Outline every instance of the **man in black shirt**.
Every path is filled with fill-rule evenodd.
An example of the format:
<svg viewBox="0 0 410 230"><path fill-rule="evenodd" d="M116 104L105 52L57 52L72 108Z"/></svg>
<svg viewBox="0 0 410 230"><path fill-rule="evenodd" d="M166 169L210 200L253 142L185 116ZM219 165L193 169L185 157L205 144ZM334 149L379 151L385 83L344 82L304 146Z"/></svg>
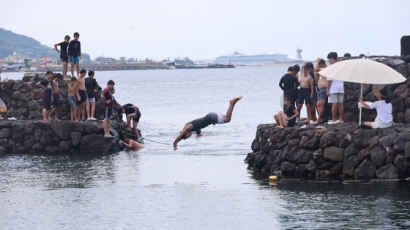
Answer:
<svg viewBox="0 0 410 230"><path fill-rule="evenodd" d="M225 115L221 114L213 113L209 113L205 116L201 118L196 119L186 124L183 129L175 140L173 144L174 151L176 151L178 142L179 142L188 138L192 135L192 132L196 132L198 138L199 137L201 136L201 129L202 129L210 125L229 123L231 120L233 110L235 105L238 101L242 99L242 95L234 98L230 99L230 104L227 111Z"/></svg>
<svg viewBox="0 0 410 230"><path fill-rule="evenodd" d="M78 40L80 35L78 34L80 33L76 32L74 34L74 40L73 40L69 43L68 50L68 54L70 58L71 66L71 70L72 78L74 75L74 64L76 65L77 75L79 75L80 68L79 66L79 62L81 58L81 44L79 40Z"/></svg>
<svg viewBox="0 0 410 230"><path fill-rule="evenodd" d="M68 80L67 76L68 62L68 48L70 39L70 35L66 35L63 42L55 44L54 46L58 53L60 53L60 57L63 67L62 72L63 76L63 80ZM57 49L57 46L60 46L60 50Z"/></svg>
<svg viewBox="0 0 410 230"><path fill-rule="evenodd" d="M87 72L89 77L85 78L85 84L87 95L86 104L87 120L96 120L95 116L94 118L95 108L95 101L96 101L95 97L95 93L98 92L98 85L95 78L94 77L94 71L91 70Z"/></svg>
<svg viewBox="0 0 410 230"><path fill-rule="evenodd" d="M51 71L47 71L46 74L46 78L36 83L36 85L41 87L44 91L43 94L43 98L42 100L43 104L43 108L42 112L43 116L43 120L50 120L50 118L49 113L51 109L52 97L53 84L52 79L53 74Z"/></svg>
<svg viewBox="0 0 410 230"><path fill-rule="evenodd" d="M297 88L299 84L298 80L294 74L294 67L290 66L287 73L280 79L279 86L284 92L284 108L285 108L290 104L295 104L297 97Z"/></svg>
<svg viewBox="0 0 410 230"><path fill-rule="evenodd" d="M274 119L276 120L277 126L279 128L289 127L293 127L294 126L296 121L296 117L298 117L299 113L298 111L293 104L291 104L286 107L284 113L283 111L279 111L278 113L274 115Z"/></svg>

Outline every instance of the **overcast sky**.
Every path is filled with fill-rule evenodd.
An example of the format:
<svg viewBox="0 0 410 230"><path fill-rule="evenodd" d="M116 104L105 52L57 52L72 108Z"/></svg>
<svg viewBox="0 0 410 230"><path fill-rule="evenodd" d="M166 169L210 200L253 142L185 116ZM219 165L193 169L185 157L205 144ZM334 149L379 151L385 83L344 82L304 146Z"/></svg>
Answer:
<svg viewBox="0 0 410 230"><path fill-rule="evenodd" d="M272 0L149 0L100 0L96 1L76 0L57 1L53 0L1 0L0 27L35 38L43 44L50 46L63 40L64 35L79 31L83 51L88 53L94 58L101 55L118 58L122 56L142 58L148 57L156 59L188 56L195 59L209 59L237 51L247 54L264 53L268 52L289 54L290 58L296 56L296 46L303 48L303 59L312 59L325 56L330 51L336 51L341 54L349 52L356 56L361 53L394 55L400 53L400 39L403 34L410 35L410 0L345 0L341 1L317 0L308 1Z"/></svg>

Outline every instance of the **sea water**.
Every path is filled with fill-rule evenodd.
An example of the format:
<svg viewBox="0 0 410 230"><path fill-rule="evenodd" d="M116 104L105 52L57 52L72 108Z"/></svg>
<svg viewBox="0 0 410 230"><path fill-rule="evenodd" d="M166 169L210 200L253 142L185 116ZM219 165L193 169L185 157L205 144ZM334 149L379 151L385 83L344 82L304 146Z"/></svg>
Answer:
<svg viewBox="0 0 410 230"><path fill-rule="evenodd" d="M287 71L285 66L241 67L233 69L169 70L118 71L96 72L95 78L102 87L111 79L115 81L115 97L120 104L132 103L138 106L142 113L139 127L145 138L163 143L145 142L145 149L138 151L127 151L106 155L10 155L0 157L0 229L203 229L288 229L292 228L317 229L375 228L380 229L410 228L410 186L408 182L387 182L356 184L307 182L279 183L272 185L253 176L243 161L250 148L259 123L273 123L273 116L281 107L279 102L282 92L278 86L279 79ZM240 95L244 98L237 103L230 124L210 126L203 130L203 136L180 142L178 151L174 152L171 144L185 123L210 112L225 113L229 104L229 99ZM20 79L22 73L3 73L2 78Z"/></svg>

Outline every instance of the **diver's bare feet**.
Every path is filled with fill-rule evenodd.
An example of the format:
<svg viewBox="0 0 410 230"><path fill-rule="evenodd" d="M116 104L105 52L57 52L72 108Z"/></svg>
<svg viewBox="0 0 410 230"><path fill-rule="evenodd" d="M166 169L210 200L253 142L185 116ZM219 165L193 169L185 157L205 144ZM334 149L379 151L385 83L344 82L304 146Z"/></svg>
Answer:
<svg viewBox="0 0 410 230"><path fill-rule="evenodd" d="M275 127L278 128L283 129L284 127L280 125Z"/></svg>
<svg viewBox="0 0 410 230"><path fill-rule="evenodd" d="M243 96L240 96L230 99L230 103L236 104L235 103L243 98Z"/></svg>

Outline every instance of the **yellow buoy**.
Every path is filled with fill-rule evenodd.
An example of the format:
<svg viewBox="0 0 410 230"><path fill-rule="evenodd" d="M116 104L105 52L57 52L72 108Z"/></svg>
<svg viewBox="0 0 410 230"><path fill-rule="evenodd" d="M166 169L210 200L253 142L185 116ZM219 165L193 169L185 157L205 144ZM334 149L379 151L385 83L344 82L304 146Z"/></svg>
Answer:
<svg viewBox="0 0 410 230"><path fill-rule="evenodd" d="M276 176L272 176L274 175L270 176L269 177L269 181L271 182L278 181L278 177Z"/></svg>

